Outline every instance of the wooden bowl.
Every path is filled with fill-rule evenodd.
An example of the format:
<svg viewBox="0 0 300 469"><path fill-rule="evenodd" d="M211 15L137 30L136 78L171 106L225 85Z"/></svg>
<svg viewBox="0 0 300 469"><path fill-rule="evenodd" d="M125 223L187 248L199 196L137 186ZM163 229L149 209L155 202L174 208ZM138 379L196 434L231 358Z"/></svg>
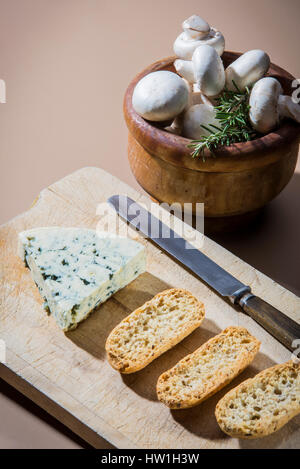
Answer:
<svg viewBox="0 0 300 469"><path fill-rule="evenodd" d="M175 71L173 66L174 56L153 63L133 79L127 90L124 99L124 113L129 132L128 155L131 169L137 181L150 196L159 202L176 203L191 203L195 214L195 204L201 202L205 204L204 211L206 217L230 217L257 211L280 193L290 180L294 172L298 154L300 134L300 125L288 120L284 121L277 130L253 141L236 144L218 149L215 157L207 151L203 162L202 158L193 159L187 145L191 140L169 133L146 121L135 112L132 106L132 96L135 85L145 75L156 70L166 70ZM277 65L271 64L268 75L275 77L280 81L286 94L292 94L291 83L295 78ZM224 52L223 61L226 66L240 56L240 53Z"/></svg>

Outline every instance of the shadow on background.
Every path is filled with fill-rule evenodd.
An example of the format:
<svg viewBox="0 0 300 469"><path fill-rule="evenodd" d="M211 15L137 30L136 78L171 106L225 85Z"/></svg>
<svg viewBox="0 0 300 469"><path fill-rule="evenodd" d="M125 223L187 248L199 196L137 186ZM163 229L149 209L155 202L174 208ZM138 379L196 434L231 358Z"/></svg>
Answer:
<svg viewBox="0 0 300 469"><path fill-rule="evenodd" d="M299 296L300 294L300 277L299 273L300 259L300 249L298 248L300 237L300 174L295 173L291 181L281 194L265 208L253 223L249 226L237 232L230 233L209 235L209 237L278 283Z"/></svg>

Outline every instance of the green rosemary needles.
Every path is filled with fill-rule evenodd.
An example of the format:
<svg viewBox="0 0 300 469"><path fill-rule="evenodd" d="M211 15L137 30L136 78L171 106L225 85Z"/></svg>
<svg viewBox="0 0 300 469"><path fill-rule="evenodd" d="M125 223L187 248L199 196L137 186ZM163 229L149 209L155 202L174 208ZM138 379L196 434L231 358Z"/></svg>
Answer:
<svg viewBox="0 0 300 469"><path fill-rule="evenodd" d="M187 147L193 149L192 157L196 158L202 155L204 160L204 149L208 149L213 155L215 150L221 146L228 146L234 143L248 141L255 139L258 135L252 127L249 120L249 101L250 91L248 87L243 93L233 81L236 90L232 91L225 89L221 95L217 99L217 103L215 107L216 113L216 117L220 123L219 127L211 124L206 126L202 125L210 134L206 136L202 136L199 140L193 140Z"/></svg>

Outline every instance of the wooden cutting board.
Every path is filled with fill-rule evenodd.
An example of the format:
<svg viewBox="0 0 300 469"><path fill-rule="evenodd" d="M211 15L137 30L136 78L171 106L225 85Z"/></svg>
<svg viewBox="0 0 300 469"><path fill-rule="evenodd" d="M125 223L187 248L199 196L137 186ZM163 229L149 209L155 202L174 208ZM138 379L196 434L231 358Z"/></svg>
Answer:
<svg viewBox="0 0 300 469"><path fill-rule="evenodd" d="M215 404L229 389L263 369L290 359L290 353L251 319L222 299L195 277L149 242L142 240L147 248L148 267L146 272L127 287L113 296L74 331L65 333L58 329L52 318L47 316L42 307L42 300L30 274L16 254L18 232L32 227L47 226L105 227L108 217L103 217L103 205L96 211L98 205L114 194L127 194L134 199L149 205L151 201L111 175L97 168L83 168L42 191L37 201L31 209L0 228L0 292L0 338L6 342L6 364L0 365L0 376L91 444L98 448L115 446L119 448L265 448L300 448L300 416L273 435L260 440L247 441L230 438L221 432L214 417ZM206 317L201 327L181 343L138 373L122 376L111 368L106 360L104 345L108 334L119 321L155 294L169 287L181 287L189 290L205 303ZM194 409L171 411L157 401L155 389L158 376L187 354L193 351L211 337L230 325L244 326L262 342L261 350L250 367L222 391ZM210 257L245 283L251 285L254 292L294 319L300 321L300 299L206 237L202 250ZM129 228L129 235L135 239L140 236ZM121 221L121 230L125 230L127 225Z"/></svg>

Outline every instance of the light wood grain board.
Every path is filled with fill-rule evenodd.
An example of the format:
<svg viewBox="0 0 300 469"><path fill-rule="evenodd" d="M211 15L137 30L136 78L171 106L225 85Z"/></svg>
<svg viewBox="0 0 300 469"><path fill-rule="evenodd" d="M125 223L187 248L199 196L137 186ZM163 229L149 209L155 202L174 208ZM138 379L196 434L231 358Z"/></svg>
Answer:
<svg viewBox="0 0 300 469"><path fill-rule="evenodd" d="M126 194L138 201L149 205L150 200L109 174L97 168L83 168L44 190L31 209L0 228L0 292L0 338L6 342L7 350L6 364L0 365L0 376L41 406L95 447L146 448L278 448L300 448L300 417L296 418L280 431L264 439L251 441L233 439L223 434L218 427L214 415L215 404L229 389L263 369L290 359L290 353L251 319L218 296L199 280L149 242L142 239L147 248L148 271L102 305L74 331L65 333L58 329L52 318L47 316L42 307L42 300L30 274L16 254L18 232L32 227L49 226L105 227L107 220L96 213L97 206L113 194ZM166 353L143 370L132 375L122 376L112 369L106 360L104 347L106 338L114 326L134 309L160 291L171 286L186 288L206 304L206 317L200 328L172 350ZM193 351L208 339L230 325L244 326L262 342L261 350L250 367L230 385L210 399L194 409L171 411L157 401L155 389L158 376L187 354ZM245 283L251 285L254 292L296 320L300 320L300 299L206 237L202 251ZM129 233L132 238L140 238L131 228ZM127 226L122 221L120 229L125 230Z"/></svg>

